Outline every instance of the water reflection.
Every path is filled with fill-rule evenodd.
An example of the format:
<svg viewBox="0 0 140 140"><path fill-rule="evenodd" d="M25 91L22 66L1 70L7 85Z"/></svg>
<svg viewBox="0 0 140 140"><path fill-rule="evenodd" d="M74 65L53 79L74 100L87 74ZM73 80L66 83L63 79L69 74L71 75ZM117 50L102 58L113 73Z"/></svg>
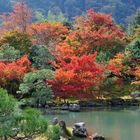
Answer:
<svg viewBox="0 0 140 140"><path fill-rule="evenodd" d="M65 112L65 113L60 111L57 115L57 113L53 115L51 114L47 115L51 121L53 117L57 117L61 120L67 121L66 122L68 126L73 126L73 124L80 121L84 121L87 125L88 130L90 133L94 133L98 132L99 134L103 135L108 138L114 140L140 140L140 108L138 107L132 107L130 108L97 108L93 110L86 110L82 112L78 113L70 112Z"/></svg>

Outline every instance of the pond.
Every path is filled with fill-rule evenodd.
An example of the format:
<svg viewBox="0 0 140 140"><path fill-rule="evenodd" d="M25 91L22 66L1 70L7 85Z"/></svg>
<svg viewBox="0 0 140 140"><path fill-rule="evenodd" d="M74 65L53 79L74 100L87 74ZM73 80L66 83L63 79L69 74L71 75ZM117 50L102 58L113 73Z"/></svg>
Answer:
<svg viewBox="0 0 140 140"><path fill-rule="evenodd" d="M100 134L104 136L109 140L140 140L140 107L130 107L128 108L99 108L84 110L81 112L74 112L62 111L58 111L51 113L50 112L46 114L47 118L51 121L54 117L58 117L60 119L58 120L62 120L66 121L67 126L71 126L72 127L74 123L83 121L84 122L86 123L86 127L90 133L96 133Z"/></svg>

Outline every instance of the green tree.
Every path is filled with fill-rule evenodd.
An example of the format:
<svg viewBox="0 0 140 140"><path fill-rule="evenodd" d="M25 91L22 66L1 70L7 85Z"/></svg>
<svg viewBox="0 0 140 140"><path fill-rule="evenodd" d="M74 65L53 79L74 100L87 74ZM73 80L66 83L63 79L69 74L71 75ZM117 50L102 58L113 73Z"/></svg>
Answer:
<svg viewBox="0 0 140 140"><path fill-rule="evenodd" d="M132 59L135 59L140 58L140 37L138 37L132 41L125 49L125 52L129 52Z"/></svg>
<svg viewBox="0 0 140 140"><path fill-rule="evenodd" d="M10 46L8 45L10 44L5 44L1 46L0 49L0 60L2 61L6 61L10 62L14 61L20 57L20 51L15 49L14 47Z"/></svg>
<svg viewBox="0 0 140 140"><path fill-rule="evenodd" d="M17 104L16 100L11 96L9 95L8 94L6 90L0 88L0 138L5 139L5 140L10 136L14 135L15 132L14 132L13 128L17 127L16 126L16 113L14 113L18 111Z"/></svg>
<svg viewBox="0 0 140 140"><path fill-rule="evenodd" d="M48 83L48 81L53 79L54 77L54 72L51 70L45 69L41 69L43 70L40 70L36 72L31 72L25 75L25 77L23 79L23 83L21 83L19 89L18 93L20 94L22 99L24 100L21 100L27 102L24 104L27 104L35 106L44 105L49 101L52 99L53 95L53 93L51 87Z"/></svg>
<svg viewBox="0 0 140 140"><path fill-rule="evenodd" d="M18 136L18 135L14 138L27 139L32 139L42 135L45 134L48 128L48 122L45 117L42 116L40 111L39 111L35 109L30 108L23 110L19 117L18 120L18 121L17 125L19 130L18 134L22 134L24 136Z"/></svg>
<svg viewBox="0 0 140 140"><path fill-rule="evenodd" d="M99 52L99 53L96 58L96 61L102 63L108 63L111 55L110 56L110 52L101 52L103 51Z"/></svg>
<svg viewBox="0 0 140 140"><path fill-rule="evenodd" d="M47 17L47 21L51 22L55 22L55 16L49 9Z"/></svg>
<svg viewBox="0 0 140 140"><path fill-rule="evenodd" d="M67 20L61 11L56 14L53 14L50 10L48 11L47 20L49 22L61 22L62 23L67 21Z"/></svg>
<svg viewBox="0 0 140 140"><path fill-rule="evenodd" d="M37 46L33 46L30 51L29 54L29 58L32 63L32 66L39 69L50 69L52 68L51 64L50 64L53 59L54 61L54 58L50 51L49 50L47 46L39 45Z"/></svg>
<svg viewBox="0 0 140 140"><path fill-rule="evenodd" d="M47 19L44 14L40 11L36 11L35 14L35 15L37 22L42 22L40 23L45 22L47 21Z"/></svg>
<svg viewBox="0 0 140 140"><path fill-rule="evenodd" d="M137 9L136 13L128 17L127 18L129 24L128 25L128 32L129 34L133 34L134 33L136 29L140 27L140 9Z"/></svg>

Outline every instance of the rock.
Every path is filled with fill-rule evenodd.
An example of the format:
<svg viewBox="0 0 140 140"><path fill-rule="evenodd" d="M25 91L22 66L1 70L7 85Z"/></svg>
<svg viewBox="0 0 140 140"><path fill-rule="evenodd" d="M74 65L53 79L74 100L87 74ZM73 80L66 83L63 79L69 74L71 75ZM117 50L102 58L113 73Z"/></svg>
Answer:
<svg viewBox="0 0 140 140"><path fill-rule="evenodd" d="M80 110L80 105L76 104L70 104L69 109L69 111L75 112L79 112Z"/></svg>
<svg viewBox="0 0 140 140"><path fill-rule="evenodd" d="M119 106L124 105L124 100L120 98L112 98L110 102L111 102L111 106Z"/></svg>
<svg viewBox="0 0 140 140"><path fill-rule="evenodd" d="M105 140L105 138L101 136L97 136L92 139L94 140Z"/></svg>
<svg viewBox="0 0 140 140"><path fill-rule="evenodd" d="M140 97L140 92L138 91L133 92L131 93L131 97L135 98Z"/></svg>
<svg viewBox="0 0 140 140"><path fill-rule="evenodd" d="M66 124L64 121L60 121L59 124L59 125L61 129L61 137L66 139L67 140L71 139L71 134L69 130L67 129Z"/></svg>
<svg viewBox="0 0 140 140"><path fill-rule="evenodd" d="M136 106L140 105L140 104L139 100L135 99L132 99L131 102L131 106Z"/></svg>
<svg viewBox="0 0 140 140"><path fill-rule="evenodd" d="M81 138L86 138L88 135L87 131L85 127L85 123L83 122L78 122L80 123L75 123L74 125L73 132L73 136L75 136Z"/></svg>
<svg viewBox="0 0 140 140"><path fill-rule="evenodd" d="M102 99L97 99L99 100L85 101L79 101L80 107L86 107L90 108L95 107L100 107L104 106L102 107L106 106L106 100Z"/></svg>
<svg viewBox="0 0 140 140"><path fill-rule="evenodd" d="M38 104L38 108L42 108L44 106L42 104Z"/></svg>
<svg viewBox="0 0 140 140"><path fill-rule="evenodd" d="M46 110L48 108L50 108L49 105L45 105Z"/></svg>
<svg viewBox="0 0 140 140"><path fill-rule="evenodd" d="M59 122L57 117L56 117L54 118L53 119L52 124L55 125L57 125Z"/></svg>
<svg viewBox="0 0 140 140"><path fill-rule="evenodd" d="M93 136L93 140L105 140L105 137L101 136L100 137L97 133Z"/></svg>
<svg viewBox="0 0 140 140"><path fill-rule="evenodd" d="M64 105L61 106L61 110L69 110L69 106L64 104Z"/></svg>

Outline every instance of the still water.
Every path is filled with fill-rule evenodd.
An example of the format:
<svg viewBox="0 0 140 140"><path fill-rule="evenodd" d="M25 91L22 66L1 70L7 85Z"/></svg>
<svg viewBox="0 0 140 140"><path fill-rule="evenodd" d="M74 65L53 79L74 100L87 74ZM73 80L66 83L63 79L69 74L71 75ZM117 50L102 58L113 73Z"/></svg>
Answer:
<svg viewBox="0 0 140 140"><path fill-rule="evenodd" d="M102 135L106 137L107 139L112 140L140 140L140 107L131 107L127 108L101 108L89 110L85 110L81 112L78 112L58 111L52 114L53 113L46 114L50 121L55 117L58 117L59 120L63 120L66 122L67 126L71 126L72 127L74 123L83 121L84 122L86 123L86 127L90 133L97 133Z"/></svg>

